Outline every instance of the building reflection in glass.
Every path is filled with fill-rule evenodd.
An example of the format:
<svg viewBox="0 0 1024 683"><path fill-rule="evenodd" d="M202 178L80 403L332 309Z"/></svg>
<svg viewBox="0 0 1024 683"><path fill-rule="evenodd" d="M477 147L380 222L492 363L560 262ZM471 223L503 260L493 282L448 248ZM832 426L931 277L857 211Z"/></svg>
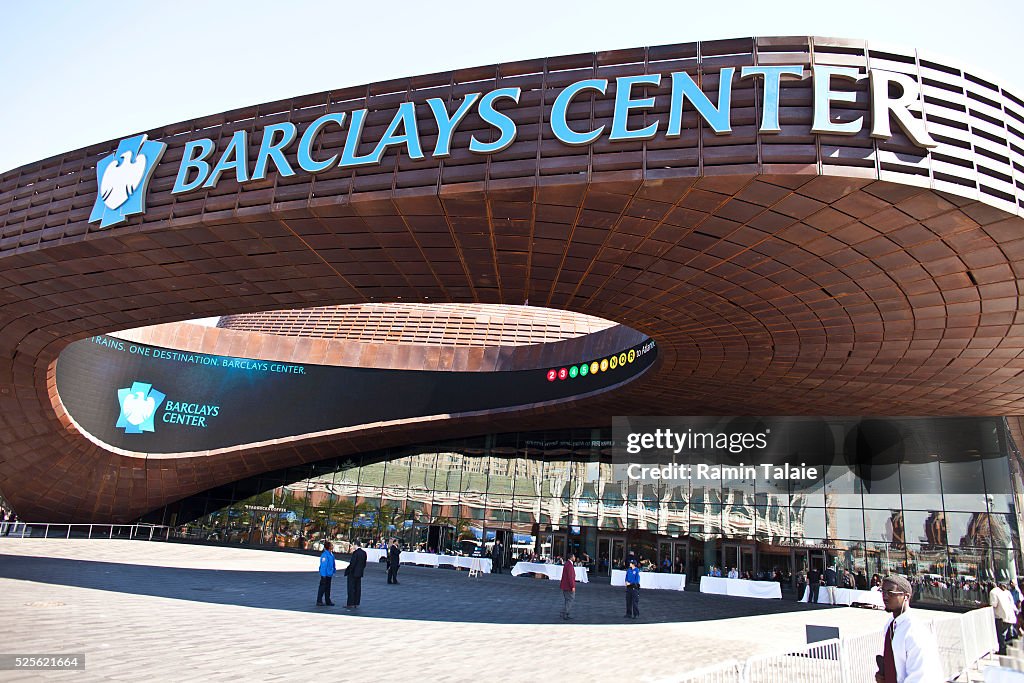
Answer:
<svg viewBox="0 0 1024 683"><path fill-rule="evenodd" d="M611 430L503 434L375 452L293 468L208 492L164 512L192 519L187 532L212 541L308 548L328 538L343 542L353 538L371 544L396 536L408 547L447 553L488 552L495 539L502 540L508 563L529 555L551 558L586 554L592 570L601 574L621 564L630 550L657 569L699 576L714 566L733 568L756 579L780 578L792 588L802 570L835 562L855 575L899 573L913 577L917 602L969 605L984 601L985 581L1015 579L1021 562L1018 512L1014 502L1021 483L1010 476L1010 463L1020 458L999 418L873 420L855 442L847 435L861 424L852 418L832 420L831 428L847 432L823 482L808 490L750 481L700 481L646 485L615 476L611 465ZM862 439L892 442L892 430L905 434L897 449L887 446L864 457Z"/></svg>

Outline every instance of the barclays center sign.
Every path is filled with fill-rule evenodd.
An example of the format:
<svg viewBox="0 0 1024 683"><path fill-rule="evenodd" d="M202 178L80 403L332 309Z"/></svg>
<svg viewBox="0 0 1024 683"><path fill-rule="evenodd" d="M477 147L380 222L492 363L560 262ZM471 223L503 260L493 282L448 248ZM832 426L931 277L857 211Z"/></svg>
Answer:
<svg viewBox="0 0 1024 683"><path fill-rule="evenodd" d="M373 140L364 139L364 126L370 110L327 113L301 129L291 122L265 125L256 155L251 155L249 133L237 130L222 150L208 137L186 143L171 192L175 195L215 188L225 174L232 174L239 184L265 179L271 168L282 177L377 165L393 147L415 160L450 157L455 132L472 111L495 133L484 139L471 135L467 151L482 155L496 154L509 147L517 139L517 126L508 113L520 103L521 87L508 87L468 94L452 109L440 98L429 98L423 104L407 102L399 104L381 138ZM558 94L547 117L553 137L567 146L588 146L605 136L611 142L680 138L684 131L684 113L691 107L716 135L731 135L732 85L737 76L734 66L719 69L719 89L713 102L688 72L623 76L614 79L614 108L610 126L569 121L569 108L577 99L610 93L611 79L593 78L573 82ZM857 93L839 87L869 81L870 136L886 140L893 135L891 123L894 119L912 144L925 150L936 146L923 121L911 113L920 106L918 81L906 74L875 69L867 73L858 68L814 64L810 68L813 96L812 134L856 135L866 127L863 115L839 122L831 110L856 101ZM142 135L122 140L115 153L97 163L98 194L89 222L99 222L101 228L115 225L145 211L146 188L167 146ZM759 134L780 133L780 94L786 83L805 79L805 67L798 65L742 66L737 79L759 79L762 83ZM668 115L639 127L630 127L629 116L655 108L655 97L641 94L645 87L670 89ZM427 109L438 131L432 149L423 148L417 115ZM345 131L344 144L337 153L328 155L319 151L318 141L325 132ZM372 145L370 153L359 154Z"/></svg>

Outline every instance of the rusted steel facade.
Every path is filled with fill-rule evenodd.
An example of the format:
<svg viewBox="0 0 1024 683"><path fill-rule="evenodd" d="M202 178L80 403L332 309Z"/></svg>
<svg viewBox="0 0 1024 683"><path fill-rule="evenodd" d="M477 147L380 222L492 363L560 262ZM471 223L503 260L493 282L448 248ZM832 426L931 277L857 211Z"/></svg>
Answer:
<svg viewBox="0 0 1024 683"><path fill-rule="evenodd" d="M462 434L585 424L613 414L759 414L1018 415L1024 413L1024 330L1018 314L1024 242L1024 101L986 78L922 54L874 48L862 42L815 38L758 38L644 48L486 66L331 91L209 116L146 132L168 146L149 187L146 213L104 230L87 221L97 190L95 164L118 148L114 140L10 171L0 178L0 490L28 520L125 521L190 494L253 474L367 449ZM287 308L401 300L523 304L576 311L620 322L658 340L659 363L647 376L614 392L556 406L525 406L518 411L307 439L210 456L153 459L108 451L78 433L61 408L52 380L55 359L66 344L93 334L197 317ZM568 146L554 139L547 116L560 90L581 79L687 71L714 100L720 68L758 65L828 64L903 72L919 83L924 103L921 115L938 146L921 150L895 126L889 139L811 133L813 98L808 79L782 83L779 133L758 133L762 81L736 78L732 86L732 133L718 136L689 108L680 137ZM518 105L505 111L518 126L515 143L494 155L468 152L470 136L486 139L495 131L472 113L461 122L448 157L413 160L391 149L377 165L282 177L271 169L265 179L239 184L227 173L214 188L171 195L176 169L188 141L210 137L221 151L238 129L254 134L273 123L308 124L326 113L368 109L363 139L379 139L398 105L436 97L454 105L467 94L503 87L522 88ZM576 97L568 121L581 131L611 124L615 93ZM633 129L668 115L669 89L648 86L655 104L629 117ZM867 85L860 82L841 116L870 116ZM318 141L320 157L339 152L346 131L332 127ZM424 146L430 148L433 119L419 121Z"/></svg>

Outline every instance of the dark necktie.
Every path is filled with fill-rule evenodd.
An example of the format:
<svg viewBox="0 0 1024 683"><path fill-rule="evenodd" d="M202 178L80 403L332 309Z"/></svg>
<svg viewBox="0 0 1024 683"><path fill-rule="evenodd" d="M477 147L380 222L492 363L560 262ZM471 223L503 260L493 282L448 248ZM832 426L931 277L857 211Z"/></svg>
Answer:
<svg viewBox="0 0 1024 683"><path fill-rule="evenodd" d="M894 619L889 628L887 629L884 646L883 661L883 671L886 683L897 683L897 675L892 643L896 626Z"/></svg>

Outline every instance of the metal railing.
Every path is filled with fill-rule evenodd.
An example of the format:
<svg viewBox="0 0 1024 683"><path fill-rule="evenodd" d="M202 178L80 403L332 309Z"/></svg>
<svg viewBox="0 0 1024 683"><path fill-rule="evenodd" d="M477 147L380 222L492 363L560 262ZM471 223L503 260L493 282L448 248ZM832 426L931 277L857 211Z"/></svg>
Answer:
<svg viewBox="0 0 1024 683"><path fill-rule="evenodd" d="M873 680L877 669L876 657L883 651L883 635L882 631L830 640L790 649L786 652L752 656L741 663L733 661L686 674L678 679L682 683L862 683ZM930 628L936 640L946 680L954 680L970 669L981 659L995 652L998 648L992 608L986 607L963 614L940 614L925 622ZM925 620L919 612L917 618Z"/></svg>
<svg viewBox="0 0 1024 683"><path fill-rule="evenodd" d="M158 540L164 541L170 538L173 529L169 526L146 524L66 524L44 523L26 523L21 521L0 523L0 540L7 538L43 538L84 539L103 538L107 539Z"/></svg>

